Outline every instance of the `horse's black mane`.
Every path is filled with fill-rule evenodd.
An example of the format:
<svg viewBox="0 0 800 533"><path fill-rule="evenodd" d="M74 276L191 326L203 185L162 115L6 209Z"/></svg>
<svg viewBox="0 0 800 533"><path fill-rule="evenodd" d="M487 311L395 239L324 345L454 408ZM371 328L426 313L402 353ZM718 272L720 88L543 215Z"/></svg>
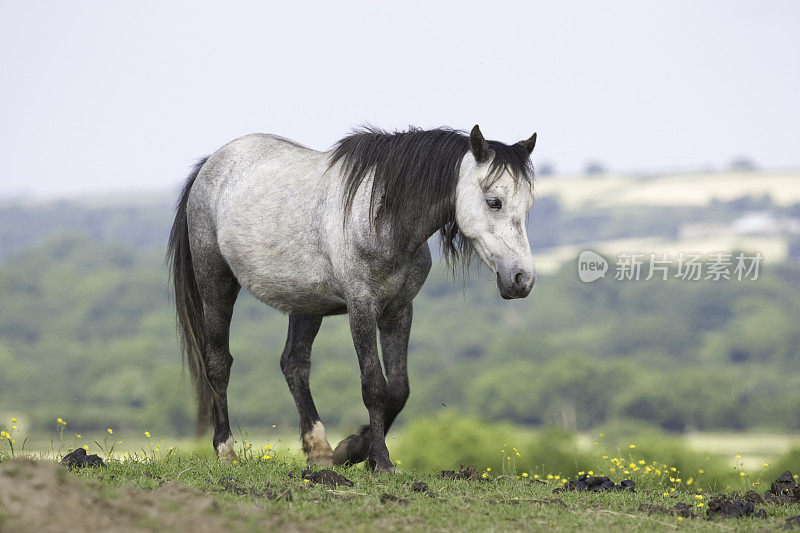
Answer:
<svg viewBox="0 0 800 533"><path fill-rule="evenodd" d="M378 231L378 219L383 220L393 229L413 226L438 227L444 256L451 264L460 259L467 263L472 251L468 240L461 235L455 220L455 193L461 161L470 148L469 138L464 132L447 128L424 130L412 127L407 131L389 133L373 127L364 127L341 139L335 146L329 162L331 166L341 161L345 177L344 210L349 214L357 191L364 179L374 172L374 178L371 194L370 214ZM510 145L490 140L490 170L487 177L489 184L505 170L509 171L515 180L533 181L533 170L528 152L521 143Z"/></svg>

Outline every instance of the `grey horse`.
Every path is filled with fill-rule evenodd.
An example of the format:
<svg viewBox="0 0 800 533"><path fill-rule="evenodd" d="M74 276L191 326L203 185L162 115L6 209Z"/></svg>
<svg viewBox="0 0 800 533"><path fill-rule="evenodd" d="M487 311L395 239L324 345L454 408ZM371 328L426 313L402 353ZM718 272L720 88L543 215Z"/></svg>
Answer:
<svg viewBox="0 0 800 533"><path fill-rule="evenodd" d="M226 391L233 359L229 351L229 328L235 302L242 287L262 302L289 315L288 334L280 365L299 412L302 446L310 465L353 464L366 461L375 472L394 472L384 437L408 398L407 353L413 301L432 267L428 239L438 231L448 263L465 265L474 252L494 273L502 298L526 298L535 283L535 269L524 222L533 202L533 169L530 159L537 135L511 145L485 140L477 124L469 134L446 128L389 133L371 128L361 129L340 140L329 152L318 152L276 135L254 134L235 139L198 163L183 186L170 236L168 254L174 288L180 339L197 389L199 422L214 425L213 447L221 460L236 460L229 420ZM324 316L347 313L360 370L363 399L370 423L332 449L309 389L310 352ZM379 359L378 331L385 374Z"/></svg>

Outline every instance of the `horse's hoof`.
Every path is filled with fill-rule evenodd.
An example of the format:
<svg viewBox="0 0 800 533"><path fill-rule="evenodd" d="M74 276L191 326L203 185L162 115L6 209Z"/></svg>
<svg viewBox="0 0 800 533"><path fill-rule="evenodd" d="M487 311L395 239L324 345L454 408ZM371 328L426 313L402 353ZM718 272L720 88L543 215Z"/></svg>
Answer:
<svg viewBox="0 0 800 533"><path fill-rule="evenodd" d="M238 457L235 453L231 451L230 453L220 454L219 456L219 460L224 463L230 464L239 462L238 461Z"/></svg>
<svg viewBox="0 0 800 533"><path fill-rule="evenodd" d="M374 469L374 472L382 474L399 474L402 472L401 471L392 465L389 466L381 467L376 466Z"/></svg>
<svg viewBox="0 0 800 533"><path fill-rule="evenodd" d="M355 434L347 437L338 444L333 452L332 460L334 465L351 465L363 462L366 458L368 450L368 443L363 434Z"/></svg>
<svg viewBox="0 0 800 533"><path fill-rule="evenodd" d="M221 462L230 463L238 462L238 458L234 450L234 442L233 437L228 437L226 440L217 445L216 450L219 458Z"/></svg>

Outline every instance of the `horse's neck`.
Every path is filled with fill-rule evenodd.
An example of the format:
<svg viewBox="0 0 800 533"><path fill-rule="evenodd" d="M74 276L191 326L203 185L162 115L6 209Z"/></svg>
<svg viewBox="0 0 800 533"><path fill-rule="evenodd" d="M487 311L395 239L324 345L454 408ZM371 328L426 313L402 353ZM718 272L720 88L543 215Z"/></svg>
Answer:
<svg viewBox="0 0 800 533"><path fill-rule="evenodd" d="M391 235L391 239L395 248L398 253L412 256L416 254L420 247L426 244L430 238L442 229L443 225L442 223L431 221L426 227L416 223L425 219L420 212L420 216L411 218L405 226L400 228L391 228L386 233ZM383 241L383 233L379 238Z"/></svg>

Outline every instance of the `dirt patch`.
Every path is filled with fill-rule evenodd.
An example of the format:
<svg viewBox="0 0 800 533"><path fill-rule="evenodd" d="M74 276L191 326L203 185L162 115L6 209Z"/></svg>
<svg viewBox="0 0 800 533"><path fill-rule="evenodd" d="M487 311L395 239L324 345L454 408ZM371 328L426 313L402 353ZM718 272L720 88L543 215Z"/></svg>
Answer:
<svg viewBox="0 0 800 533"><path fill-rule="evenodd" d="M460 479L469 480L484 481L485 479L480 476L474 466L470 465L466 467L462 464L457 472L453 470L442 470L440 476L440 477L450 479Z"/></svg>
<svg viewBox="0 0 800 533"><path fill-rule="evenodd" d="M605 491L622 491L635 492L635 483L631 480L624 480L619 484L615 484L611 479L606 476L592 476L582 475L576 480L572 480L568 482L562 487L554 489L553 492L556 493L567 491L590 491L594 492Z"/></svg>
<svg viewBox="0 0 800 533"><path fill-rule="evenodd" d="M380 497L380 502L385 505L386 504L399 504L407 506L410 503L409 500L392 495L388 493L383 493Z"/></svg>
<svg viewBox="0 0 800 533"><path fill-rule="evenodd" d="M739 518L752 516L758 518L767 518L766 510L757 508L752 502L733 497L722 495L711 497L707 503L707 509L706 514L709 519L724 518Z"/></svg>
<svg viewBox="0 0 800 533"><path fill-rule="evenodd" d="M70 469L88 467L105 467L105 464L101 458L96 454L88 455L84 448L79 448L66 455L61 459L60 463Z"/></svg>
<svg viewBox="0 0 800 533"><path fill-rule="evenodd" d="M785 471L772 483L769 490L765 491L764 495L764 499L767 503L780 504L789 504L800 503L800 487L794 478L793 474L789 471Z"/></svg>
<svg viewBox="0 0 800 533"><path fill-rule="evenodd" d="M331 470L327 469L313 471L309 469L302 472L302 478L314 483L322 484L328 486L342 486L353 487L354 485L352 481L341 475Z"/></svg>
<svg viewBox="0 0 800 533"><path fill-rule="evenodd" d="M223 486L222 492L242 496L247 495L259 499L293 501L292 493L287 489L280 489L272 490L272 487L268 484L261 490L251 487L243 487L237 479L227 477L219 479L219 483Z"/></svg>
<svg viewBox="0 0 800 533"><path fill-rule="evenodd" d="M60 532L65 530L119 532L125 531L188 530L195 532L217 532L231 529L231 523L223 523L217 514L218 504L214 499L176 481L168 481L156 490L144 491L132 488L120 489L114 497L102 494L96 486L72 477L66 469L55 463L16 458L0 466L0 505L3 531L22 531ZM258 513L258 507L240 507L243 516Z"/></svg>

